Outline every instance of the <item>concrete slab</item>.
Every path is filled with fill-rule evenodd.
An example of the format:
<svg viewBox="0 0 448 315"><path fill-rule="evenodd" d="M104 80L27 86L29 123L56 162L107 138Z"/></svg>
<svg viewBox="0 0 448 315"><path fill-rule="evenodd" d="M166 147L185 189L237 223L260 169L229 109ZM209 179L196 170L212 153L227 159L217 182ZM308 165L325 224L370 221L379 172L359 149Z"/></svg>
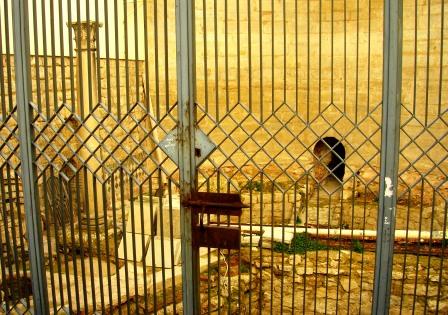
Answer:
<svg viewBox="0 0 448 315"><path fill-rule="evenodd" d="M141 295L145 290L146 285L146 292L152 292L154 282L157 294L164 294L166 290L170 291L173 277L175 278L176 287L181 286L182 280L182 266L176 266L172 269L166 270L157 270L154 274L147 269L145 274L143 267L139 266L135 267L134 262L128 262L127 265L123 265L117 272L109 277L103 273L103 278L98 274L93 274L85 275L86 289L79 291L79 301L74 293L77 287L75 286L83 283L82 274L76 276L70 272L67 274L54 273L46 272L47 281L58 294L53 295L49 293L49 305L58 305L57 309L62 307L67 308L71 305L67 302L71 300L72 312L77 313L84 313L86 309L85 299L90 310L95 306L97 309L113 307L118 307L137 294ZM208 257L200 257L200 272L205 272L208 268ZM217 254L210 255L210 266L214 267L217 263L218 259ZM71 289L72 295L67 294L69 286ZM111 291L112 296L103 293ZM104 305L102 305L101 296L103 296ZM129 291L125 290L128 286Z"/></svg>
<svg viewBox="0 0 448 315"><path fill-rule="evenodd" d="M152 245L149 239L148 250L145 257L145 265L160 268L171 268L180 264L181 262L181 239L173 239L173 244L171 244L170 238L165 238L155 237ZM153 258L153 247L154 249L154 261ZM163 254L163 259L161 258Z"/></svg>
<svg viewBox="0 0 448 315"><path fill-rule="evenodd" d="M175 239L181 239L180 222L180 196L176 194L177 195L171 195L171 202L170 204L169 196L165 196L163 200L163 218L162 218L164 230L163 237L168 237L172 236ZM173 233L170 236L170 224L172 224L172 229ZM160 231L158 231L157 235L161 236Z"/></svg>
<svg viewBox="0 0 448 315"><path fill-rule="evenodd" d="M118 251L118 259L125 259L129 261L142 261L146 252L150 238L150 235L137 234L129 233L125 233L119 246ZM133 242L135 237L135 243ZM126 248L124 247L126 242ZM135 256L134 253L134 248L135 250Z"/></svg>
<svg viewBox="0 0 448 315"><path fill-rule="evenodd" d="M293 238L294 238L294 234L293 231L286 229L282 227L275 227L273 228L268 226L264 226L263 229L264 230L263 237L263 242L267 241L282 242L288 244L290 244Z"/></svg>
<svg viewBox="0 0 448 315"><path fill-rule="evenodd" d="M137 199L129 203L127 207L128 215L125 228L125 232L135 232L133 233L152 235L154 230L156 233L156 227L154 224L158 214L159 208L159 203L157 198L153 198L152 207L153 215L152 220L150 215L151 211L151 204L148 198L141 198L143 200Z"/></svg>

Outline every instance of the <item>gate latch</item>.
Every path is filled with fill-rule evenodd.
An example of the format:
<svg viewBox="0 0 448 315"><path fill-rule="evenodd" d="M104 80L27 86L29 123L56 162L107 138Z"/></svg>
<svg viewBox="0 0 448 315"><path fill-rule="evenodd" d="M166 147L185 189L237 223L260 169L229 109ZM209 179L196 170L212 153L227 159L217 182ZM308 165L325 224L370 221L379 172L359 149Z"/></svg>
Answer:
<svg viewBox="0 0 448 315"><path fill-rule="evenodd" d="M228 193L193 192L190 199L184 202L184 205L191 208L193 217L192 222L192 242L195 247L221 248L226 249L239 249L241 242L241 231L240 227L220 225L204 224L203 219L204 214L210 214L230 216L236 216L240 217L242 213L242 208L248 207L241 202L240 194ZM200 216L200 222L196 219Z"/></svg>

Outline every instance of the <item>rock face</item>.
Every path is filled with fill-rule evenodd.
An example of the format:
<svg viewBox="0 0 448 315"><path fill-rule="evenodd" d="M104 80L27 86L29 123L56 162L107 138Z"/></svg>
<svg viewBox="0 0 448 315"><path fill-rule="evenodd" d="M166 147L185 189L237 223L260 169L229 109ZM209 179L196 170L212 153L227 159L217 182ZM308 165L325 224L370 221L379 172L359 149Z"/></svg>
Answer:
<svg viewBox="0 0 448 315"><path fill-rule="evenodd" d="M248 314L258 313L267 314L313 313L322 314L353 314L351 313L371 314L375 256L373 252L358 253L347 250L328 250L310 251L303 254L287 254L264 249L262 251L245 248L238 253L221 259L219 267L201 275L201 300L203 313L226 312ZM440 258L396 254L394 260L390 310L391 314L399 313L400 309L403 314L411 313L413 309L418 313L448 312L448 272L443 268Z"/></svg>
<svg viewBox="0 0 448 315"><path fill-rule="evenodd" d="M367 197L365 191L361 193L348 188L344 186L342 190L329 193L322 189L317 192L303 194L307 189L293 189L283 192L256 192L242 193L243 202L251 207L244 209L241 219L241 223L251 224L276 225L317 225L336 228L342 227L346 228L376 230L377 224L378 200L373 196ZM445 216L445 203L440 203L441 197L445 191L443 187L436 191L428 185L423 193L419 191L413 191L407 194L401 193L401 198L397 206L396 217L396 229L431 231L443 230L444 226L448 225ZM424 202L418 203L403 198L407 196L416 199L421 197ZM423 199L430 195L434 200L434 204L428 205Z"/></svg>

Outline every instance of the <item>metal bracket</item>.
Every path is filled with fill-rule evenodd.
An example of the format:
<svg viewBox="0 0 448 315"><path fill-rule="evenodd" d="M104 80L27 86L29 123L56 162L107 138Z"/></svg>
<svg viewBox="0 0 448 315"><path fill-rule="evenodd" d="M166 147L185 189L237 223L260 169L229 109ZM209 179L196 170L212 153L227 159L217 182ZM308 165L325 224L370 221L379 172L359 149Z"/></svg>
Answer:
<svg viewBox="0 0 448 315"><path fill-rule="evenodd" d="M195 128L195 153L196 167L203 163L207 157L216 149L216 146L210 139L201 129ZM181 139L178 138L178 129L176 128L171 130L159 144L160 148L179 166L179 161L178 157L179 153L179 143Z"/></svg>

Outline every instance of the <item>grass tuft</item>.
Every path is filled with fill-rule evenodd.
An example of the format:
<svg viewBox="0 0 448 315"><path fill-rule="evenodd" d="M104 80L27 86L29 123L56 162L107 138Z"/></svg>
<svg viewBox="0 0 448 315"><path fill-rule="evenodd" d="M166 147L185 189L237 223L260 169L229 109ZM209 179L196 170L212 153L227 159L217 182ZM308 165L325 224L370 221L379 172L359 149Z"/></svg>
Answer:
<svg viewBox="0 0 448 315"><path fill-rule="evenodd" d="M274 251L278 252L282 252L290 254L302 254L308 251L315 251L320 250L327 249L327 246L314 239L310 238L307 233L297 233L292 241L290 245L283 243L278 243L274 245Z"/></svg>
<svg viewBox="0 0 448 315"><path fill-rule="evenodd" d="M360 241L358 240L354 240L352 243L352 250L355 252L359 253L363 253L364 251L364 249Z"/></svg>

